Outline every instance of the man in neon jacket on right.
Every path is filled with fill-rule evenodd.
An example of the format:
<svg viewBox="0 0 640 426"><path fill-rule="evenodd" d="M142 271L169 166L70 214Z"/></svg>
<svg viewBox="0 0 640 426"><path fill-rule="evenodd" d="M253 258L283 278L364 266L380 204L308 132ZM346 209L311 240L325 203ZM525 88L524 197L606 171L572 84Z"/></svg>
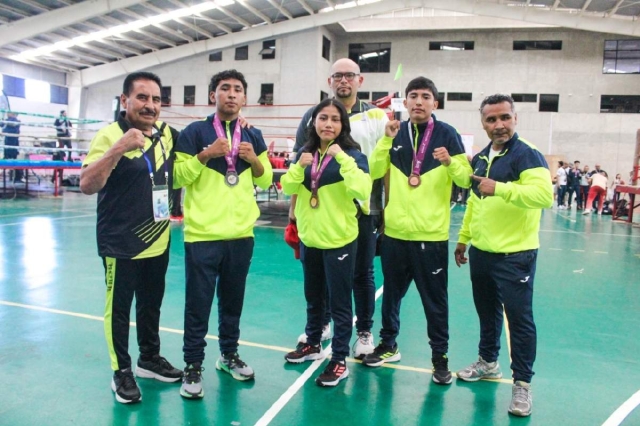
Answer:
<svg viewBox="0 0 640 426"><path fill-rule="evenodd" d="M455 252L455 261L458 266L468 262L465 253L467 244L471 244L469 258L474 300L480 323L479 359L456 374L459 379L472 382L482 379L497 379L502 377L498 360L503 321L503 308L509 322L513 379L512 399L508 411L515 416L530 416L532 409L531 381L536 353L536 329L532 310L533 289L539 240L539 226L542 209L551 207L553 203L553 190L547 163L536 147L518 136L515 130L517 119L512 98L507 95L495 94L484 99L480 107L482 126L492 142L472 159L473 177L472 188Z"/></svg>

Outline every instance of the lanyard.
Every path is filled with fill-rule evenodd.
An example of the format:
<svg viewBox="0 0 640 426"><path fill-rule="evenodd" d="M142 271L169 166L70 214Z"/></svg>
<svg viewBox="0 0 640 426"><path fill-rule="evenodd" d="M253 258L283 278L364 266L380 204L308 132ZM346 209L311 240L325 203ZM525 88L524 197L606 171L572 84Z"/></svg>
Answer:
<svg viewBox="0 0 640 426"><path fill-rule="evenodd" d="M414 140L413 131L412 126L410 121L408 122L409 132L413 145L413 153L412 174L419 176L422 163L423 163L430 141L433 132L434 126L434 121L431 117L428 122L427 127L424 134L419 147L416 153L416 146L417 140ZM418 134L417 132L415 138L417 139Z"/></svg>
<svg viewBox="0 0 640 426"><path fill-rule="evenodd" d="M166 156L166 152L161 139L162 137L162 130L164 130L165 125L164 123L160 130L156 128L156 133L151 137L152 141L157 138L157 140L161 148L163 159L165 180L165 184L168 185L168 169ZM149 157L143 148L141 148L142 155L145 160L147 164L150 178L152 183L152 187L155 186L153 169ZM151 146L153 148L153 142Z"/></svg>
<svg viewBox="0 0 640 426"><path fill-rule="evenodd" d="M241 127L237 120L233 132L232 141L232 146L230 152L225 155L225 159L227 163L227 168L228 172L236 172L236 167L235 167L238 155L241 138ZM218 138L223 138L227 136L225 132L222 127L222 124L217 114L214 115L213 124L215 130Z"/></svg>
<svg viewBox="0 0 640 426"><path fill-rule="evenodd" d="M313 196L317 195L319 181L322 174L330 161L332 157L328 155L326 149L324 154L320 157L319 150L314 154L311 171L311 187ZM333 141L327 146L327 151L329 147ZM321 160L321 164L319 168L318 166Z"/></svg>

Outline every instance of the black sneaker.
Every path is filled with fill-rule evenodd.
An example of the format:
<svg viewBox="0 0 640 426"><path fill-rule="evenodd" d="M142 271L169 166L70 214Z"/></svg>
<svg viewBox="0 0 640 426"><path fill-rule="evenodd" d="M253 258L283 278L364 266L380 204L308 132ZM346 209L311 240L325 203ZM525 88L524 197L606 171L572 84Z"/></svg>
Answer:
<svg viewBox="0 0 640 426"><path fill-rule="evenodd" d="M141 401L142 397L133 373L130 368L115 371L112 379L111 386L113 392L114 392L117 401L124 404L129 403L133 403Z"/></svg>
<svg viewBox="0 0 640 426"><path fill-rule="evenodd" d="M178 382L182 377L184 373L180 370L175 368L163 357L158 354L154 354L151 360L145 361L140 358L138 360L135 372L137 377L155 379L164 382Z"/></svg>
<svg viewBox="0 0 640 426"><path fill-rule="evenodd" d="M433 374L432 379L434 383L441 384L452 384L452 376L451 372L448 367L448 358L446 354L442 355L433 357L432 359L433 369Z"/></svg>
<svg viewBox="0 0 640 426"><path fill-rule="evenodd" d="M305 343L299 343L297 346L295 351L290 352L285 355L285 361L292 363L301 363L306 361L313 360L321 359L325 356L323 355L321 345L312 345Z"/></svg>
<svg viewBox="0 0 640 426"><path fill-rule="evenodd" d="M372 353L366 355L362 361L363 364L370 367L380 367L383 363L392 362L396 362L401 359L401 355L396 344L393 346L389 346L385 344L381 341Z"/></svg>
<svg viewBox="0 0 640 426"><path fill-rule="evenodd" d="M337 361L331 360L323 372L323 373L318 376L315 381L318 386L326 387L330 387L337 386L339 382L347 378L349 374L349 371L346 365L345 361Z"/></svg>
<svg viewBox="0 0 640 426"><path fill-rule="evenodd" d="M180 391L180 395L183 397L193 399L199 399L204 397L204 391L202 385L202 379L201 374L204 369L201 365L201 361L196 363L188 364L185 368Z"/></svg>

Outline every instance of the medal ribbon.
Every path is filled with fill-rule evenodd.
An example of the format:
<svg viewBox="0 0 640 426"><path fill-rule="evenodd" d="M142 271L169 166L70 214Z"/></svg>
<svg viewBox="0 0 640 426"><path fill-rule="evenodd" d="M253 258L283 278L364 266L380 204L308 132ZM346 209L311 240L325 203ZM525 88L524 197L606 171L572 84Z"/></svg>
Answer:
<svg viewBox="0 0 640 426"><path fill-rule="evenodd" d="M322 157L322 162L319 168L318 166L321 157L318 150L314 155L312 164L311 175L311 185L312 195L317 197L318 187L320 178L325 169L330 161L332 157L330 155L326 155L326 150Z"/></svg>
<svg viewBox="0 0 640 426"><path fill-rule="evenodd" d="M434 122L433 118L430 118L428 123L427 128L424 134L417 152L414 145L413 155L412 174L420 176L420 170L424 160L430 141L433 132L434 126ZM409 120L408 124L409 128L409 132L411 136L412 141L415 145L415 141L413 141L412 130L411 122Z"/></svg>
<svg viewBox="0 0 640 426"><path fill-rule="evenodd" d="M241 127L237 120L233 132L232 140L232 144L230 152L225 155L225 159L227 163L227 172L236 172L236 164L239 150L239 146L241 141ZM213 125L216 132L218 138L223 138L227 137L226 133L223 128L220 120L217 114L214 116Z"/></svg>

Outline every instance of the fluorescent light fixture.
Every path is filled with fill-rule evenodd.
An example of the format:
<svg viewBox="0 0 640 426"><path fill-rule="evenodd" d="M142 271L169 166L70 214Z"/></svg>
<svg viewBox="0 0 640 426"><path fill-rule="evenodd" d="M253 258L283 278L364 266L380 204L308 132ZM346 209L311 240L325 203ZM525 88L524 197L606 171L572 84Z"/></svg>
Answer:
<svg viewBox="0 0 640 426"><path fill-rule="evenodd" d="M53 52L84 44L90 42L118 36L131 31L135 31L150 25L158 24L184 17L194 15L223 6L228 6L236 3L232 0L216 0L214 1L208 1L192 6L183 8L120 25L103 30L76 37L70 40L61 41L50 45L34 49L27 50L18 54L10 56L10 59L17 60L26 60L41 56L45 56Z"/></svg>
<svg viewBox="0 0 640 426"><path fill-rule="evenodd" d="M358 6L360 6L368 4L376 3L382 0L358 0L357 2Z"/></svg>
<svg viewBox="0 0 640 426"><path fill-rule="evenodd" d="M334 11L334 8L332 7L326 7L321 9L317 12L320 13L325 13Z"/></svg>

